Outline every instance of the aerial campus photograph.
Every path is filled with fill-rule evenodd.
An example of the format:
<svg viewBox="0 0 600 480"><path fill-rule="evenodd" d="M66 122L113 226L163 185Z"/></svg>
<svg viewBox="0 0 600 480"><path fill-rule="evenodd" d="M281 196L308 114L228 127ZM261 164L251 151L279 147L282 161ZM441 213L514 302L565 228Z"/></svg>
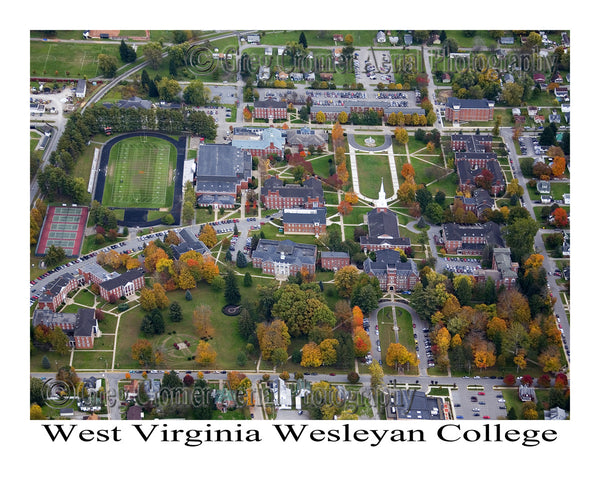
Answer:
<svg viewBox="0 0 600 480"><path fill-rule="evenodd" d="M570 181L570 30L530 30L301 30L33 30L29 31L30 163L30 355L30 419L35 420L322 420L570 420Z"/></svg>

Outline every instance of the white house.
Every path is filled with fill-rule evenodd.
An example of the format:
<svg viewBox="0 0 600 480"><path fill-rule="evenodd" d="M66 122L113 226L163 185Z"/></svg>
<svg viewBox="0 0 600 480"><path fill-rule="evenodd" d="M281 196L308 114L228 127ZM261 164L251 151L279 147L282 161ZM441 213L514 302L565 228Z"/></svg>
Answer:
<svg viewBox="0 0 600 480"><path fill-rule="evenodd" d="M77 83L76 92L76 94L75 94L77 98L84 98L86 94L87 85L85 79L79 79Z"/></svg>

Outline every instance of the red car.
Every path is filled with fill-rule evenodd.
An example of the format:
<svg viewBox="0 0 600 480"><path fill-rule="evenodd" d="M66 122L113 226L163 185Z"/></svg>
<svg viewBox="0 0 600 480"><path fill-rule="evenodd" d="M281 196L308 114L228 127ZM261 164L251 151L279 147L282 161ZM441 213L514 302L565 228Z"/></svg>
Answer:
<svg viewBox="0 0 600 480"><path fill-rule="evenodd" d="M484 417L483 415L483 419L490 419L490 416L485 415Z"/></svg>
<svg viewBox="0 0 600 480"><path fill-rule="evenodd" d="M485 395L485 392L481 391L477 393L479 394L477 395Z"/></svg>

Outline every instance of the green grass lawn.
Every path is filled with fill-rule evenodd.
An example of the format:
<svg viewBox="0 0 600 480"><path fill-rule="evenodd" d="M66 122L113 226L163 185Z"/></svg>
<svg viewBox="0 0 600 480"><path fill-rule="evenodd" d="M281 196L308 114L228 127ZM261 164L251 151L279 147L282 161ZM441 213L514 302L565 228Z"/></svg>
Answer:
<svg viewBox="0 0 600 480"><path fill-rule="evenodd" d="M383 178L385 192L388 197L394 195L388 158L388 155L357 155L356 158L359 181L360 192L370 198L377 198L381 184L381 179Z"/></svg>
<svg viewBox="0 0 600 480"><path fill-rule="evenodd" d="M95 303L95 295L86 289L81 289L73 298L74 302L90 307L93 307Z"/></svg>
<svg viewBox="0 0 600 480"><path fill-rule="evenodd" d="M103 199L103 205L114 207L126 207L131 206L153 208L169 207L173 202L174 182L173 184L176 156L176 149L172 144L161 139L150 137L133 137L118 142L111 148Z"/></svg>
<svg viewBox="0 0 600 480"><path fill-rule="evenodd" d="M72 43L31 41L30 46L30 76L43 76L70 77L74 79L84 77L91 78L99 75L98 62L98 54L106 54L116 57L118 68L124 65L120 59L118 43L112 44L88 43L90 44Z"/></svg>

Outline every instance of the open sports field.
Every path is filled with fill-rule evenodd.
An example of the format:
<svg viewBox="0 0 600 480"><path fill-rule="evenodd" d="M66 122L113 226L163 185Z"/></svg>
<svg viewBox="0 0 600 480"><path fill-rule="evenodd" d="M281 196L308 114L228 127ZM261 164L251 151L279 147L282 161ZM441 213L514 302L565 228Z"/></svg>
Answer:
<svg viewBox="0 0 600 480"><path fill-rule="evenodd" d="M108 207L170 208L173 202L174 182L174 175L176 164L176 148L169 142L158 138L142 136L137 136L119 141L111 149L106 174L106 178L102 203Z"/></svg>
<svg viewBox="0 0 600 480"><path fill-rule="evenodd" d="M91 78L99 75L98 62L98 55L101 53L117 57L117 66L121 68L123 64L120 59L119 52L119 44L105 44L91 43L87 44L75 43L30 41L30 76L37 76L46 75L63 77L69 75L76 78L85 76Z"/></svg>

